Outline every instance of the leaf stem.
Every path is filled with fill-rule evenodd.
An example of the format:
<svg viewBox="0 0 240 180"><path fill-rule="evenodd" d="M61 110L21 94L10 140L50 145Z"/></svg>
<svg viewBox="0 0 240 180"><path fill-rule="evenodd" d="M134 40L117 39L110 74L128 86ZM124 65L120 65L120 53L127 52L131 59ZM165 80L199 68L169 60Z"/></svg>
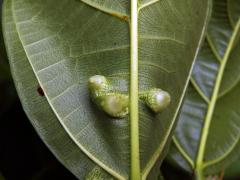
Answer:
<svg viewBox="0 0 240 180"><path fill-rule="evenodd" d="M223 59L220 65L220 66L212 96L210 102L205 120L204 127L203 127L200 141L199 146L199 150L197 155L196 164L196 176L197 180L202 180L203 178L204 156L206 145L208 135L212 117L214 112L215 106L218 98L220 86L221 86L222 79L226 65L230 55L231 51L240 32L240 18L236 26L229 42L229 44Z"/></svg>
<svg viewBox="0 0 240 180"><path fill-rule="evenodd" d="M138 0L131 0L131 16L130 29L131 53L130 82L130 120L131 126L130 124L131 144L131 179L134 180L140 180L140 165L139 144L139 125L138 98Z"/></svg>
<svg viewBox="0 0 240 180"><path fill-rule="evenodd" d="M202 168L198 168L197 170L196 168L195 174L196 180L204 180L204 176L203 173Z"/></svg>

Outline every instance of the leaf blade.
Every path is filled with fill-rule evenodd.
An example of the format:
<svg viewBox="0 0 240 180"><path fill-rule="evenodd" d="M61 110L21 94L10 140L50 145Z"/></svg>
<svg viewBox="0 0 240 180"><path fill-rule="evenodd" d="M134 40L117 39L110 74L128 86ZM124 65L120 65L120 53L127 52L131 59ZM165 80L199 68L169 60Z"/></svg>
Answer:
<svg viewBox="0 0 240 180"><path fill-rule="evenodd" d="M228 18L226 1L214 1L213 16L208 30L208 34L205 42L199 55L192 74L193 83L189 85L188 92L184 102L180 116L180 120L175 133L177 145L179 150L172 150L170 159L185 161L180 165L184 169L190 172L197 168L199 171L199 179L204 175L219 172L234 160L237 156L236 152L238 148L238 136L237 129L238 109L234 106L238 106L240 101L235 93L238 89L239 85L239 74L234 73L239 69L239 56L235 53L239 51L239 24L235 25L233 30ZM235 100L233 100L233 94L235 94ZM208 118L205 116L208 112ZM196 160L198 154L198 163ZM180 156L179 152L183 153ZM211 105L210 111L208 110Z"/></svg>
<svg viewBox="0 0 240 180"><path fill-rule="evenodd" d="M32 124L37 131L41 138L46 144L48 148L52 151L60 162L64 165L79 178L84 178L90 174L93 178L95 175L95 168L97 168L91 160L83 153L79 149L72 141L67 134L63 129L49 106L45 97L42 97L37 90L39 88L39 84L32 70L25 53L19 40L17 34L11 11L11 1L4 1L3 8L3 28L5 40L6 48L8 52L9 59L11 66L11 70L13 74L16 88L21 99L23 104L24 110L28 116ZM102 175L109 178L110 177L107 173L102 170L98 170ZM61 148L64 141L65 149ZM21 64L17 63L20 59ZM25 72L22 71L24 66ZM54 135L57 130L58 134ZM64 157L68 157L67 159Z"/></svg>
<svg viewBox="0 0 240 180"><path fill-rule="evenodd" d="M127 23L103 13L80 2L62 1L56 5L53 0L44 2L40 1L23 0L14 2L13 11L19 37L35 74L44 91L49 103L66 131L75 142L92 160L114 176L121 179L129 177L129 126L128 119L120 120L113 119L108 117L92 105L89 100L86 82L89 77L97 72L103 72L123 93L128 91L129 61L129 32ZM196 3L188 0L187 5L191 7L201 5L197 13L192 7L190 12L185 12L185 4L165 1L146 7L139 15L142 20L139 22L140 28L140 49L145 49L149 52L140 51L140 82L146 82L146 84L140 84L140 90L146 90L151 87L161 86L174 94L174 99L171 110L161 114L161 118L168 121L159 123L160 116L155 117L141 102L140 106L142 113L140 119L140 147L145 150L140 154L142 168L148 167L145 174L147 178L159 156L162 161L165 150L165 146L169 139L174 123L175 112L179 106L193 58L195 54L206 17L207 7L207 1ZM181 13L185 16L194 15L194 18L177 18L178 23L189 24L184 30L179 24L175 30L176 23L170 26L167 20L174 21L175 16L165 16L169 11L166 6L174 12ZM162 25L164 29L159 28L161 24L156 27L153 23L144 18L147 11L151 18L156 20L156 14L150 12L157 12L162 19L166 19ZM181 70L172 68L175 73L167 73L162 69L169 69L173 64L185 64ZM162 136L161 143L157 140L151 141L154 136ZM160 46L164 49L162 56L156 52ZM69 12L68 21L62 21L67 11ZM176 86L169 87L169 79L173 82L177 82ZM120 48L112 50L115 40ZM184 56L184 60L179 57L190 50L191 53ZM160 69L163 76L156 78ZM154 29L153 34L148 35L149 29ZM168 47L173 47L172 53L168 52ZM199 19L202 23L196 23L194 19ZM190 27L201 27L196 31ZM156 151L157 153L152 161L151 157ZM174 92L177 86L178 91L175 96ZM163 32L163 36L159 36L159 31ZM143 37L158 37L148 39ZM157 129L157 127L161 127L161 132ZM99 61L106 62L101 65ZM113 37L108 37L109 32ZM120 30L122 34L118 38ZM198 13L203 13L200 17ZM186 43L190 47L185 47ZM153 57L148 55L153 53ZM99 121L99 117L104 118ZM101 46L104 41L104 47ZM146 165L150 162L150 166Z"/></svg>

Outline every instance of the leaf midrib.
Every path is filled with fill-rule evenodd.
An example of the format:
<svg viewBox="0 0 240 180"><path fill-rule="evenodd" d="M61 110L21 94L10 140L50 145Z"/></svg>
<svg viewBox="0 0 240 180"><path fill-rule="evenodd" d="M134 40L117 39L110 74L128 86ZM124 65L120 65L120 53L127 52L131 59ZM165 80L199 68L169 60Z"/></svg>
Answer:
<svg viewBox="0 0 240 180"><path fill-rule="evenodd" d="M139 117L138 106L139 108L138 99L138 93L139 95L138 88L138 35L138 0L131 0L131 12L130 33L130 47L131 51L130 58L130 138L131 164L131 168L130 166L131 174L131 179L141 180L140 160L139 145Z"/></svg>

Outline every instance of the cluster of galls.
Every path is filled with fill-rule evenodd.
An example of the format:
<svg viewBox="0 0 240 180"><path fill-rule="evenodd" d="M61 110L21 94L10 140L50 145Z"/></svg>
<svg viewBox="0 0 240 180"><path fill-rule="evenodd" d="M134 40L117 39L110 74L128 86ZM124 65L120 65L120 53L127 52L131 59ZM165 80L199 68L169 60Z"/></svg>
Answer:
<svg viewBox="0 0 240 180"><path fill-rule="evenodd" d="M113 92L111 86L107 80L106 77L99 75L95 75L90 78L88 84L90 92L91 97L94 103L107 113L109 115L116 118L122 118L126 116L129 112L129 96L125 94L116 92ZM160 89L155 88L140 94L140 96L139 96L153 112L158 113L162 112L170 103L171 99L169 93Z"/></svg>

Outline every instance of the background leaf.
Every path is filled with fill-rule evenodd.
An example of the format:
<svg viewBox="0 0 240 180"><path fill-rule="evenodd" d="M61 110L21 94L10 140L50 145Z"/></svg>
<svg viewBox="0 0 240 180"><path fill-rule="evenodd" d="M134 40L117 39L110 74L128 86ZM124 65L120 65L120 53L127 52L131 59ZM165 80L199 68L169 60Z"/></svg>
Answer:
<svg viewBox="0 0 240 180"><path fill-rule="evenodd" d="M67 1L13 0L5 19L5 37L12 68L17 88L26 111L41 136L64 164L76 174L79 178L83 176L91 178L91 174L83 174L88 172L85 163L80 164L79 159L87 157L74 158L63 155L60 151L66 152L65 146L69 147L69 151L78 151L78 156L82 155L80 149L96 163L85 160L96 175L102 168L117 178L126 179L129 174L129 125L128 118L119 120L110 118L96 108L90 101L86 84L89 77L96 74L105 75L117 89L124 93L128 93L129 67L129 33L128 24L125 20L115 16L110 16L108 12L102 12L103 7L93 8L87 4L79 1ZM183 3L172 1L161 1L143 9L140 14L139 30L140 38L139 50L140 56L140 91L155 87L159 87L170 92L172 96L172 103L169 109L159 115L155 115L141 103L140 110L140 137L141 161L143 176L158 177L160 161L155 164L158 157L162 160L165 146L168 141L174 125L174 121L188 77L188 73L198 47L208 15L208 0L198 2L188 0ZM46 98L38 103L36 94L37 90L40 95L44 92L49 104L46 104ZM58 142L57 138L62 136L67 140L66 132L71 140ZM14 35L9 35L8 28L15 30ZM44 91L39 93L39 84ZM53 116L60 121L50 120ZM79 149L75 150L74 146L78 145ZM55 129L51 129L50 121ZM57 144L64 142L68 145ZM14 47L17 40L18 46ZM50 105L55 114L50 110ZM79 162L79 166L73 165ZM45 121L39 120L44 117ZM12 26L8 27L10 21ZM27 60L31 64L26 64Z"/></svg>
<svg viewBox="0 0 240 180"><path fill-rule="evenodd" d="M171 151L170 156L173 162L179 165L181 168L190 172L195 171L200 173L209 174L218 173L229 165L235 159L239 157L238 153L240 146L239 140L240 136L239 130L240 126L240 98L239 94L240 86L240 54L239 56L240 48L239 34L240 28L239 13L236 9L240 8L240 4L235 1L215 0L213 4L213 14L208 29L207 37L194 66L192 76L191 82L188 87L187 93L184 101L174 139L174 146Z"/></svg>
<svg viewBox="0 0 240 180"><path fill-rule="evenodd" d="M240 175L240 163L239 158L236 160L230 165L225 169L225 171L224 175L225 179L238 179Z"/></svg>

